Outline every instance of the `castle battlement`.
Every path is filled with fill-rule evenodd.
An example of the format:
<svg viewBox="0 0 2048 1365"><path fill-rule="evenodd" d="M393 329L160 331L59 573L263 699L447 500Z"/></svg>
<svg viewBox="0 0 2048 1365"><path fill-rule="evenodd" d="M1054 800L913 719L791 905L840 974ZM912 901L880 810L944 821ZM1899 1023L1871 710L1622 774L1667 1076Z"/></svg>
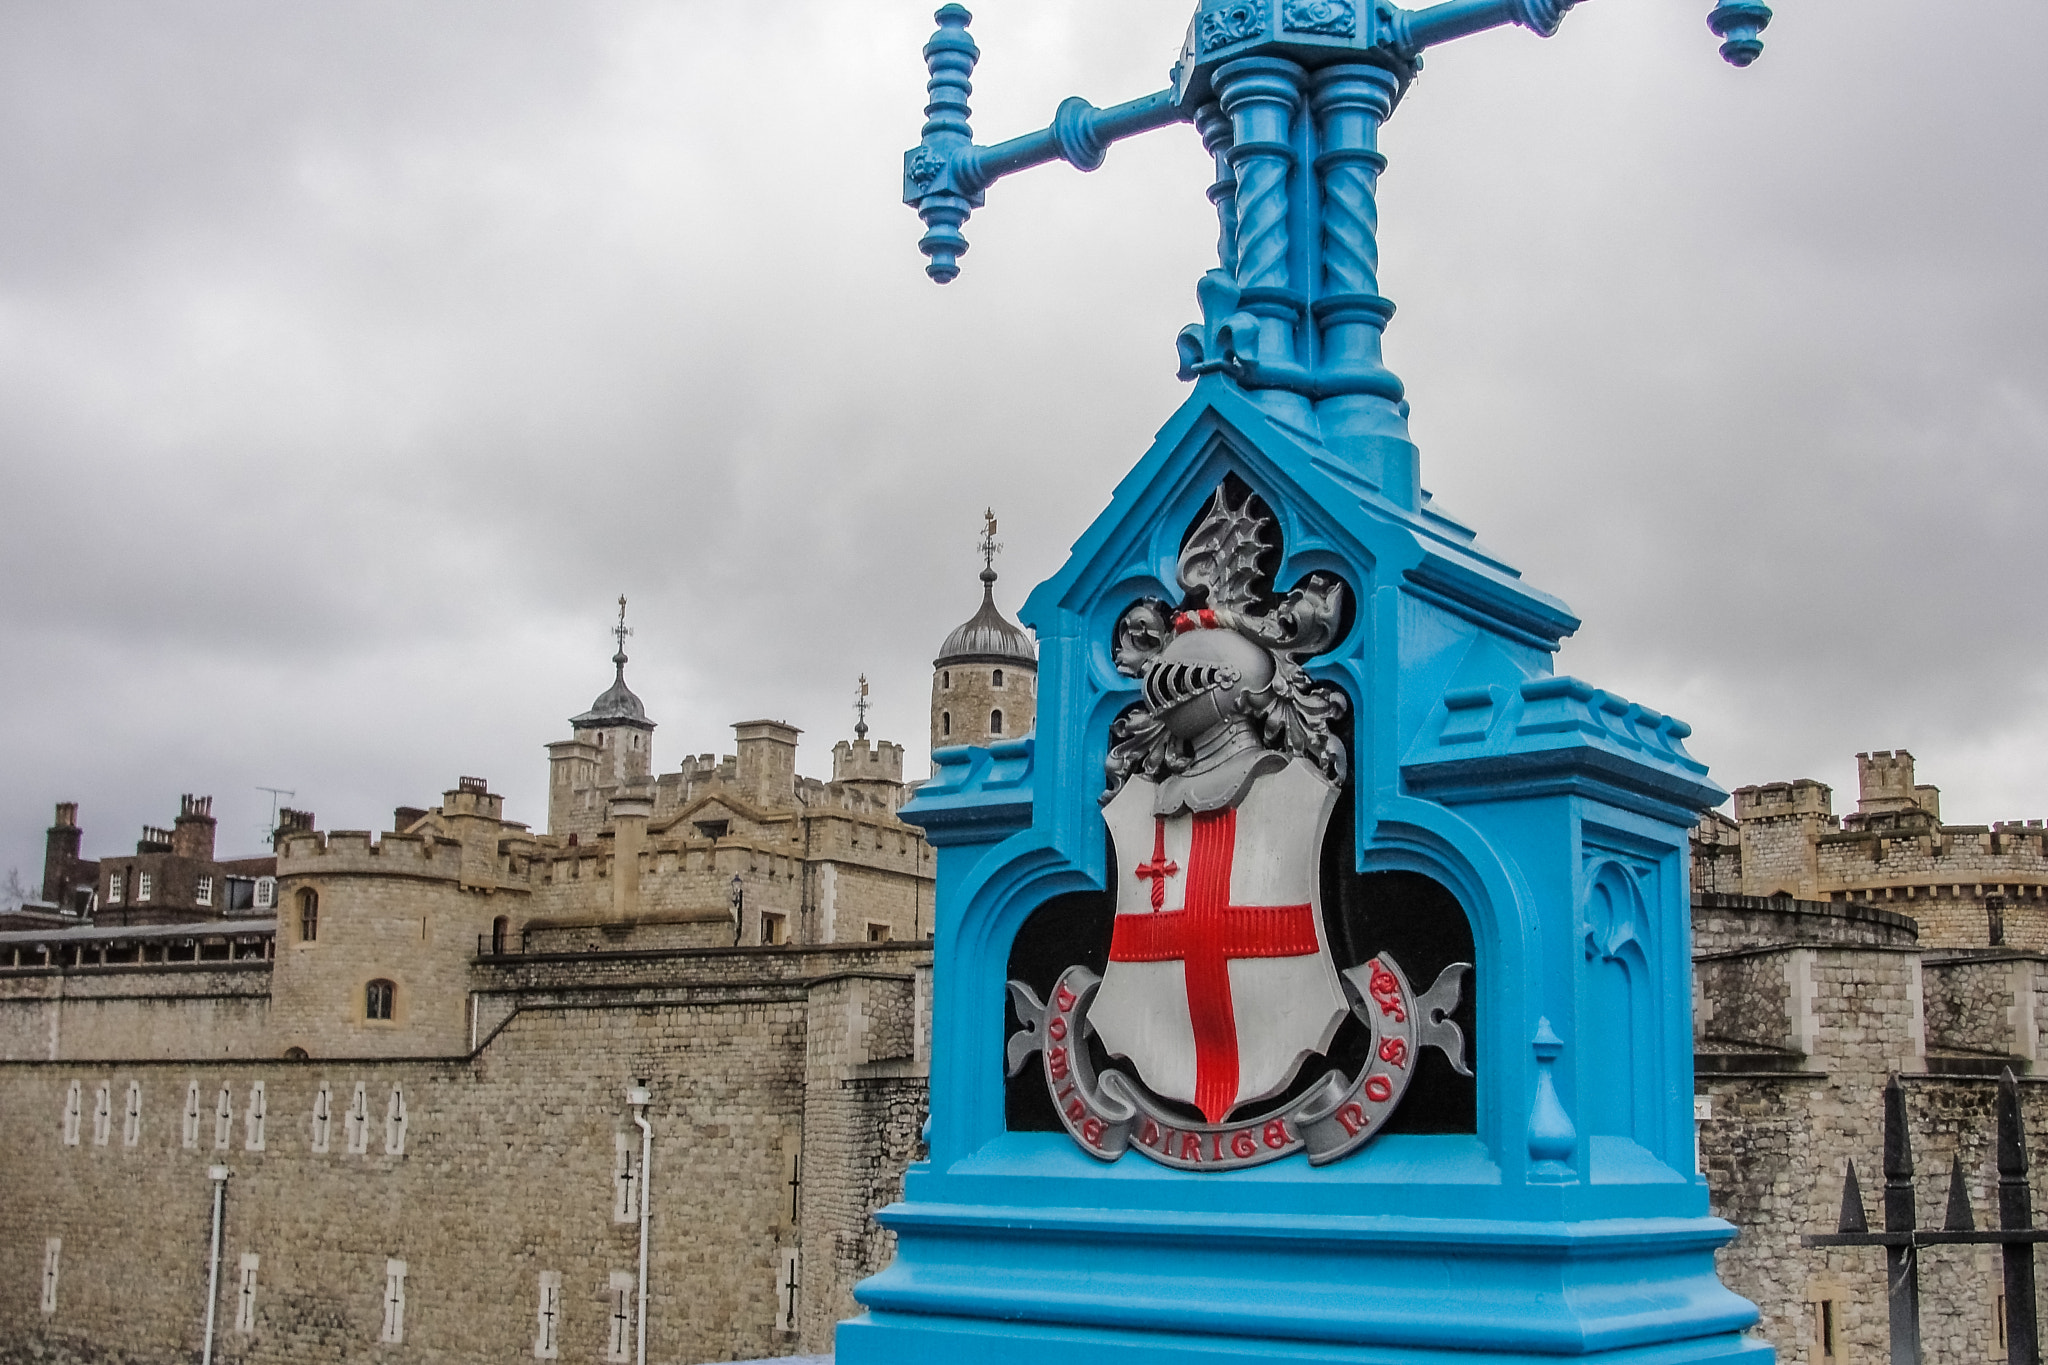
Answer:
<svg viewBox="0 0 2048 1365"><path fill-rule="evenodd" d="M455 880L460 877L463 861L461 844L427 834L384 833L380 838L365 830L294 832L281 837L278 844L278 877L331 876L341 874L391 875L395 873Z"/></svg>
<svg viewBox="0 0 2048 1365"><path fill-rule="evenodd" d="M1813 779L1799 779L1795 781L1767 783L1740 788L1733 793L1737 821L1745 823L1754 820L1810 816L1819 817L1831 824L1838 823L1831 810L1832 791L1828 785Z"/></svg>
<svg viewBox="0 0 2048 1365"><path fill-rule="evenodd" d="M833 782L883 781L901 784L902 778L903 746L889 741L877 741L872 745L864 737L851 741L841 739L833 747Z"/></svg>
<svg viewBox="0 0 2048 1365"><path fill-rule="evenodd" d="M1710 813L1693 832L1693 873L1695 894L1729 893L1877 906L1914 918L1927 947L2048 949L2048 821L2033 819L1971 825L1941 823L1938 787L1917 782L1914 755L1903 749L1858 754L1859 800L1856 812L1835 818L1828 786L1810 779L1752 785L1735 791L1734 841L1727 818Z"/></svg>

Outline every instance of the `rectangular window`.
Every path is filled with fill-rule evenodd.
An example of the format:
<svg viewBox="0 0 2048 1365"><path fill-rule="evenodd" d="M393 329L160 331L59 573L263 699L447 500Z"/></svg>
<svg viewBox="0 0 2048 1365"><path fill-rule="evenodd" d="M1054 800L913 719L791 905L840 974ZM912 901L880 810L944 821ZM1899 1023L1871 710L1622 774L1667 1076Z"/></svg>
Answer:
<svg viewBox="0 0 2048 1365"><path fill-rule="evenodd" d="M800 1200L802 1184L801 1166L802 1154L800 1132L789 1132L784 1135L781 1145L782 1163L782 1197L779 1202L782 1223L785 1228L792 1231L796 1228L800 1212Z"/></svg>
<svg viewBox="0 0 2048 1365"><path fill-rule="evenodd" d="M245 1252L240 1255L239 1266L240 1273L234 1330L244 1334L253 1333L255 1326L254 1302L259 1258L255 1252Z"/></svg>
<svg viewBox="0 0 2048 1365"><path fill-rule="evenodd" d="M56 1312L59 1269L61 1253L61 1238L53 1237L46 1240L40 1308L43 1315L52 1315Z"/></svg>
<svg viewBox="0 0 2048 1365"><path fill-rule="evenodd" d="M634 1274L629 1271L615 1271L610 1273L607 1345L606 1361L614 1363L632 1360L634 1340L632 1312L633 1304Z"/></svg>
<svg viewBox="0 0 2048 1365"><path fill-rule="evenodd" d="M761 935L763 943L771 945L786 945L788 941L787 916L780 914L763 912L761 919L762 926Z"/></svg>
<svg viewBox="0 0 2048 1365"><path fill-rule="evenodd" d="M109 1083L103 1082L97 1087L93 1120L93 1141L95 1146L107 1146L109 1141L111 1124L111 1088Z"/></svg>
<svg viewBox="0 0 2048 1365"><path fill-rule="evenodd" d="M401 1088L393 1086L388 1103L385 1136L385 1154L390 1155L400 1155L404 1154L407 1125L406 1102Z"/></svg>
<svg viewBox="0 0 2048 1365"><path fill-rule="evenodd" d="M265 909L273 908L275 904L276 880L271 877L264 877L256 880L254 887L254 908Z"/></svg>
<svg viewBox="0 0 2048 1365"><path fill-rule="evenodd" d="M1995 1299L1994 1310L1998 1353L2005 1355L2008 1351L2008 1330L2005 1295L1999 1293Z"/></svg>
<svg viewBox="0 0 2048 1365"><path fill-rule="evenodd" d="M68 1087L62 1118L62 1138L64 1145L79 1145L82 1108L81 1083L73 1080Z"/></svg>
<svg viewBox="0 0 2048 1365"><path fill-rule="evenodd" d="M195 902L198 907L211 907L213 903L213 895L214 879L210 876L202 876L197 879Z"/></svg>
<svg viewBox="0 0 2048 1365"><path fill-rule="evenodd" d="M775 1330L788 1333L796 1333L799 1305L799 1253L797 1248L787 1247L780 1250L778 1261L776 1291L777 1312Z"/></svg>
<svg viewBox="0 0 2048 1365"><path fill-rule="evenodd" d="M559 1271L540 1271L538 1277L538 1295L537 1322L533 1352L535 1359L552 1360L558 1358L561 1303L561 1275Z"/></svg>
<svg viewBox="0 0 2048 1365"><path fill-rule="evenodd" d="M312 1114L311 1151L316 1154L324 1154L329 1151L331 1134L331 1095L329 1086L323 1083L316 1092Z"/></svg>
<svg viewBox="0 0 2048 1365"><path fill-rule="evenodd" d="M127 1102L124 1121L123 1140L125 1147L133 1148L137 1146L140 1138L142 1093L139 1081L131 1081L128 1087Z"/></svg>
<svg viewBox="0 0 2048 1365"><path fill-rule="evenodd" d="M124 885L122 873L114 873L109 875L107 900L109 905L120 905L123 901Z"/></svg>
<svg viewBox="0 0 2048 1365"><path fill-rule="evenodd" d="M614 1206L613 1213L614 1223L632 1223L637 1221L639 1214L638 1196L639 1188L637 1167L638 1146L636 1133L617 1132L615 1138Z"/></svg>
<svg viewBox="0 0 2048 1365"><path fill-rule="evenodd" d="M224 1082L218 1093L215 1116L214 1148L220 1151L231 1150L234 1107L231 1086Z"/></svg>
<svg viewBox="0 0 2048 1365"><path fill-rule="evenodd" d="M380 1342L393 1344L403 1343L404 1337L405 1284L407 1266L403 1260L387 1259L387 1280L384 1293L384 1314Z"/></svg>
<svg viewBox="0 0 2048 1365"><path fill-rule="evenodd" d="M868 923L867 928L867 941L871 943L889 942L891 938L891 929L889 925L878 923Z"/></svg>
<svg viewBox="0 0 2048 1365"><path fill-rule="evenodd" d="M368 1141L368 1111L366 1085L359 1082L355 1088L351 1105L345 1120L345 1134L348 1153L354 1155L366 1154Z"/></svg>
<svg viewBox="0 0 2048 1365"><path fill-rule="evenodd" d="M1837 1357L1836 1338L1837 1327L1835 1315L1836 1302L1830 1298L1816 1301L1816 1345L1822 1362L1833 1362Z"/></svg>
<svg viewBox="0 0 2048 1365"><path fill-rule="evenodd" d="M187 1102L183 1117L182 1134L182 1146L187 1150L197 1149L201 1122L201 1100L199 1084L195 1078L189 1083Z"/></svg>
<svg viewBox="0 0 2048 1365"><path fill-rule="evenodd" d="M264 1080L251 1081L245 1119L245 1151L261 1152L265 1150L265 1122L267 1114L267 1098Z"/></svg>
<svg viewBox="0 0 2048 1365"><path fill-rule="evenodd" d="M146 902L152 899L153 891L153 877L151 873L144 872L137 875L136 884L136 898L138 902Z"/></svg>

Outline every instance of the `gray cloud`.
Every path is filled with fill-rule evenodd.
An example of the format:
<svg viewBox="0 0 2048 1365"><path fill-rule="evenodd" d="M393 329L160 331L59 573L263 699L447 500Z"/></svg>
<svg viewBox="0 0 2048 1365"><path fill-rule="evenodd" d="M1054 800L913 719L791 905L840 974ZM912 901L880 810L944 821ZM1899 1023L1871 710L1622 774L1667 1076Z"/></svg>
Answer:
<svg viewBox="0 0 2048 1365"><path fill-rule="evenodd" d="M1123 144L1093 177L1046 167L995 188L957 284L929 286L894 181L920 118L929 5L77 3L0 4L0 498L0 543L1 865L33 870L50 801L80 799L92 851L113 851L190 789L218 795L227 845L253 849L271 784L291 787L331 825L366 825L478 772L539 819L543 744L607 682L611 599L633 597L632 679L660 723L658 758L726 746L731 720L772 713L806 727L809 771L846 728L854 675L875 681L875 728L921 751L930 650L974 604L972 538L984 503L1003 516L1005 606L1052 570L1179 399L1170 345L1213 249L1205 157L1186 129ZM1912 746L1956 818L2048 814L2036 758L2048 737L2048 650L2031 621L2048 445L2042 94L2029 57L2048 37L2048 14L2015 0L1973 6L1973 43L1934 44L1903 0L1783 5L1761 64L1737 73L1717 61L1699 6L1600 2L1576 11L1555 40L1494 33L1436 53L1385 136L1384 287L1400 304L1388 356L1410 385L1429 485L1496 548L1587 619L1559 666L1686 717L1724 784L1810 774L1850 787L1857 748ZM977 128L992 139L1037 126L1069 92L1109 103L1159 86L1185 21L1186 0L999 0L978 6Z"/></svg>

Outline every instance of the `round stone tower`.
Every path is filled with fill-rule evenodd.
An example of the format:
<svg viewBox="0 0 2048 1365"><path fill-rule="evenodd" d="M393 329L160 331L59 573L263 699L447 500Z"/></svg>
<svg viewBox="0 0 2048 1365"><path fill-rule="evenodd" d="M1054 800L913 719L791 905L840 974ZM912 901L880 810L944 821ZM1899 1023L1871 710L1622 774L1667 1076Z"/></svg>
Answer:
<svg viewBox="0 0 2048 1365"><path fill-rule="evenodd" d="M998 577L992 560L1001 547L995 541L996 520L990 511L982 540L984 596L978 612L949 634L935 659L931 711L931 744L934 750L961 745L981 746L1031 732L1035 721L1037 655L1029 635L1000 612L993 600L993 587Z"/></svg>

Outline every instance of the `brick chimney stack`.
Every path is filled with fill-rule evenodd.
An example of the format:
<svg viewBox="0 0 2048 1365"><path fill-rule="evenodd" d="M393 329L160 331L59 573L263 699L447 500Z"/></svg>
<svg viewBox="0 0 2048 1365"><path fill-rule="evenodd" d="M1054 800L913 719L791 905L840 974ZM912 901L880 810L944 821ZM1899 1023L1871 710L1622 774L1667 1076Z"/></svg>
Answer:
<svg viewBox="0 0 2048 1365"><path fill-rule="evenodd" d="M46 854L41 899L46 903L64 906L69 903L71 889L80 860L82 832L77 823L77 804L73 802L56 803L53 826L47 831Z"/></svg>
<svg viewBox="0 0 2048 1365"><path fill-rule="evenodd" d="M210 813L211 797L186 794L181 797L181 811L174 824L171 841L172 851L176 856L209 863L215 858L216 822Z"/></svg>

